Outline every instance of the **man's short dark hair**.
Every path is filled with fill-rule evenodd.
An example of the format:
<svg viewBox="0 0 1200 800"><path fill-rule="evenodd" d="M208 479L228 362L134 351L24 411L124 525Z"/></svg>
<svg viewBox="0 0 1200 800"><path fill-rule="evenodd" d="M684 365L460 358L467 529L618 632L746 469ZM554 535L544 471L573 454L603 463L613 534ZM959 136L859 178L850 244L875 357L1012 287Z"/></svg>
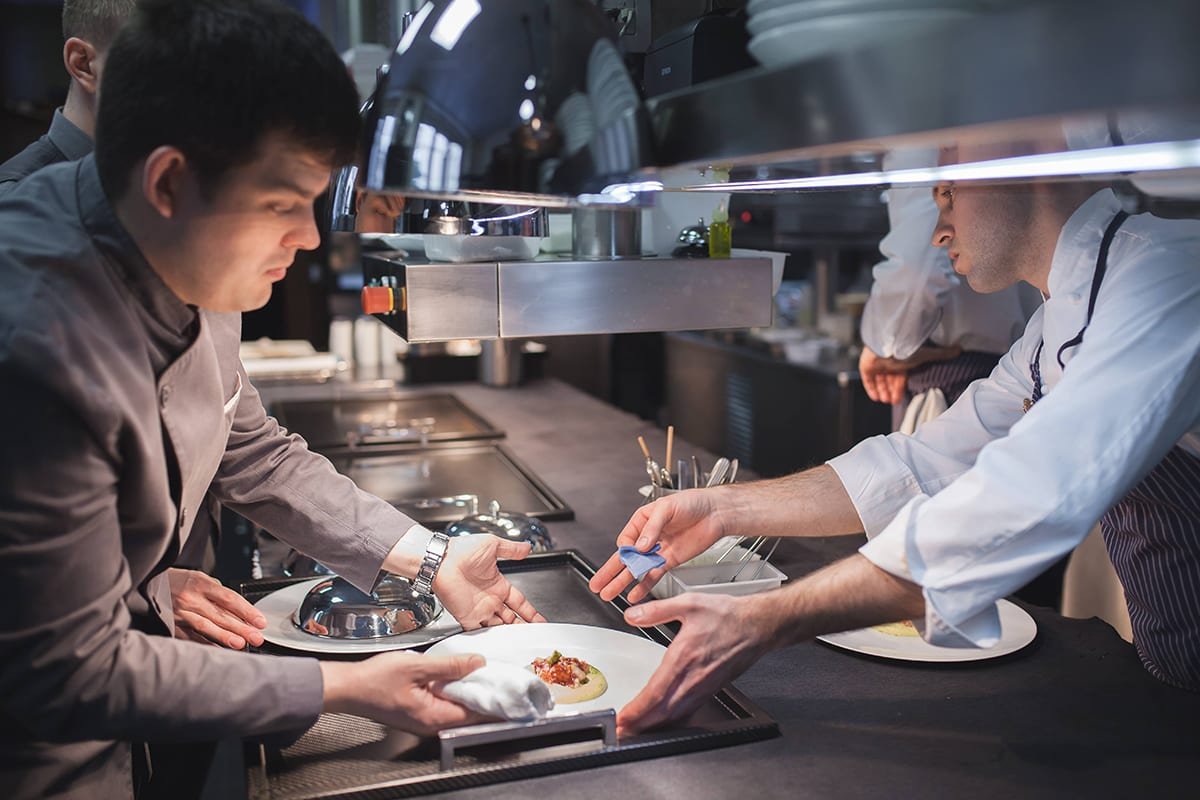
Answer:
<svg viewBox="0 0 1200 800"><path fill-rule="evenodd" d="M62 19L63 40L76 37L88 42L100 51L106 50L112 42L121 25L131 16L136 5L136 0L64 0Z"/></svg>
<svg viewBox="0 0 1200 800"><path fill-rule="evenodd" d="M123 195L133 166L160 146L175 146L183 152L204 189L211 190L229 170L254 160L265 136L274 133L285 135L297 145L337 164L349 163L355 156L359 126L357 90L340 58L323 34L297 13L271 0L141 0L130 22L121 29L108 54L96 125L96 159L102 184L111 201Z"/></svg>

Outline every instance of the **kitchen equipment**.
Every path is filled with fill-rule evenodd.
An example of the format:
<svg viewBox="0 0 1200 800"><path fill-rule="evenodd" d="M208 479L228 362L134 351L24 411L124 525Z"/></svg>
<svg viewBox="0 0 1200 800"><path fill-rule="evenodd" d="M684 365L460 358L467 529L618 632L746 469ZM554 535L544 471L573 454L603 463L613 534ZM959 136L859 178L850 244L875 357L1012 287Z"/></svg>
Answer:
<svg viewBox="0 0 1200 800"><path fill-rule="evenodd" d="M704 15L656 38L646 54L644 77L646 96L652 97L756 66L746 49L748 41L744 15L717 12Z"/></svg>
<svg viewBox="0 0 1200 800"><path fill-rule="evenodd" d="M395 49L385 75L380 80L364 129L373 136L366 153L365 184L370 190L385 190L415 197L562 206L637 204L638 195L627 188L641 168L653 165L651 137L644 110L617 47L614 27L593 5L582 0L516 0L502 4L470 4L438 0L423 6Z"/></svg>
<svg viewBox="0 0 1200 800"><path fill-rule="evenodd" d="M399 394L326 400L281 401L272 404L271 411L282 426L304 437L312 449L325 453L333 453L355 448L385 451L410 449L428 444L501 438L505 434L452 394L435 393L408 395Z"/></svg>
<svg viewBox="0 0 1200 800"><path fill-rule="evenodd" d="M511 387L520 384L522 377L522 349L525 341L518 339L482 339L480 343L480 355L478 365L478 380L485 385L496 387Z"/></svg>
<svg viewBox="0 0 1200 800"><path fill-rule="evenodd" d="M296 623L297 612L313 588L331 579L327 577L306 578L272 579L255 583L263 589L249 597L268 622L262 632L265 641L262 649L280 653L319 653L331 656L358 657L367 654L425 646L462 630L452 615L443 611L440 603L435 602L434 609L435 616L427 625L409 632L384 637L353 639L313 635L301 629Z"/></svg>
<svg viewBox="0 0 1200 800"><path fill-rule="evenodd" d="M416 737L399 735L387 726L349 715L325 714L295 743L282 748L269 742L248 759L246 775L248 797L279 800L344 797L363 794L410 795L463 789L518 777L592 768L601 765L750 742L778 736L778 725L732 686L721 688L684 723L604 744L597 729L590 738L555 734L538 741L476 746L443 766L437 750L419 746ZM502 562L499 569L543 614L559 623L602 627L645 638L648 643L669 644L669 632L662 628L633 629L621 617L628 604L620 598L604 603L586 587L595 570L572 551L533 555L519 562ZM243 594L252 601L288 582L254 581L241 586ZM515 737L527 727L517 722L510 727Z"/></svg>
<svg viewBox="0 0 1200 800"><path fill-rule="evenodd" d="M422 450L363 456L346 452L329 455L335 468L352 479L362 489L378 496L418 522L439 529L470 512L470 496L494 499L504 508L544 520L572 519L575 515L571 508L505 448L490 444L470 445L441 445Z"/></svg>
<svg viewBox="0 0 1200 800"><path fill-rule="evenodd" d="M581 208L572 210L572 252L575 257L581 259L607 260L641 256L641 214L638 210Z"/></svg>
<svg viewBox="0 0 1200 800"><path fill-rule="evenodd" d="M501 510L500 504L494 500L490 502L488 513L478 513L474 510L471 515L449 524L444 531L449 536L455 536L475 534L489 534L512 541L531 543L533 553L547 552L554 549L553 541L547 528L538 518L525 514Z"/></svg>
<svg viewBox="0 0 1200 800"><path fill-rule="evenodd" d="M747 571L739 574L740 568L738 562L727 562L713 566L680 566L669 571L660 582L662 589L656 586L655 596L664 598L687 592L714 594L745 595L778 588L787 577L773 565L763 562L763 571L757 575Z"/></svg>
<svg viewBox="0 0 1200 800"><path fill-rule="evenodd" d="M442 613L433 597L417 593L408 579L385 572L370 594L363 592L338 575L321 581L308 590L292 621L307 634L326 638L355 640L378 639L412 632L425 627Z"/></svg>
<svg viewBox="0 0 1200 800"><path fill-rule="evenodd" d="M684 227L679 233L676 246L671 253L674 258L708 258L708 227L701 218L696 225Z"/></svg>

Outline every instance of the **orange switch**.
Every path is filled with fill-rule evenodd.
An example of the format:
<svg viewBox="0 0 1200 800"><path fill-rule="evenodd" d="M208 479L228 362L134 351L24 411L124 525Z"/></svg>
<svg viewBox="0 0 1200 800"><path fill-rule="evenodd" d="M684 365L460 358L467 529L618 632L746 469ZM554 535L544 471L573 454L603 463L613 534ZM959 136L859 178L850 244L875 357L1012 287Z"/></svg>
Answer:
<svg viewBox="0 0 1200 800"><path fill-rule="evenodd" d="M392 313L395 309L394 293L392 287L364 286L361 293L361 304L365 314L385 314Z"/></svg>

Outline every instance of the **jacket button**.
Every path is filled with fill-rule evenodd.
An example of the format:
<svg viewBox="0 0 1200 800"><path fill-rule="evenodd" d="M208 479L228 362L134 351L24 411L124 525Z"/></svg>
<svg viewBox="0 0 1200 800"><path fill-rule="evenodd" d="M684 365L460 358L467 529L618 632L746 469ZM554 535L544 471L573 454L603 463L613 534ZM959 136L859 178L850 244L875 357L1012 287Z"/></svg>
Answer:
<svg viewBox="0 0 1200 800"><path fill-rule="evenodd" d="M171 389L169 385L163 386L160 390L160 405L165 407L167 404L171 393Z"/></svg>

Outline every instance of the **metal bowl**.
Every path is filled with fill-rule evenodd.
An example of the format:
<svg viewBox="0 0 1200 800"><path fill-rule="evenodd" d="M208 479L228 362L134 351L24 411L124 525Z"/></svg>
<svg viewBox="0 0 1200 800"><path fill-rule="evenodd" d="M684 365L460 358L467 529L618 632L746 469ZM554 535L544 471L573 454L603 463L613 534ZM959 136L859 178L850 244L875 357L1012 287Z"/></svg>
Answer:
<svg viewBox="0 0 1200 800"><path fill-rule="evenodd" d="M501 511L499 503L493 500L490 504L488 513L474 514L447 526L445 533L450 537L474 534L489 534L516 542L530 542L534 553L546 552L552 550L554 546L548 530L543 522L537 518L519 513Z"/></svg>
<svg viewBox="0 0 1200 800"><path fill-rule="evenodd" d="M409 633L425 627L440 615L442 608L435 598L417 593L407 578L385 573L371 594L362 592L342 577L335 576L320 582L309 591L293 616L293 623L305 633L323 638L347 640L372 640Z"/></svg>

